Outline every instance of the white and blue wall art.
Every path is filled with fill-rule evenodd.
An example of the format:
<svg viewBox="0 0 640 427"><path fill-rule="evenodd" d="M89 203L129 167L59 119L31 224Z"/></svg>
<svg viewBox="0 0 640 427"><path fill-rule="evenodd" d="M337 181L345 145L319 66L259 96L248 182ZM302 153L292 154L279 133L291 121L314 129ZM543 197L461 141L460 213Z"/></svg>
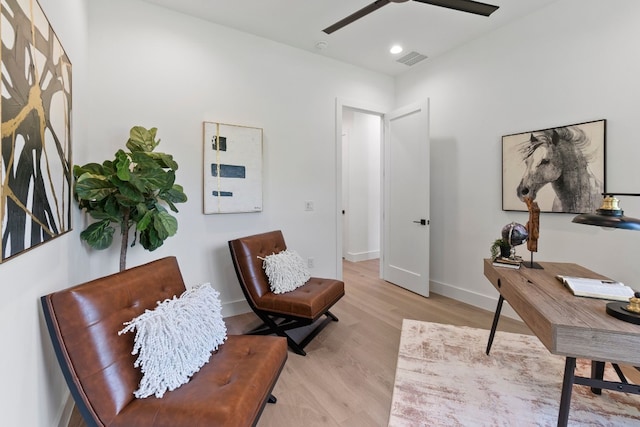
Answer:
<svg viewBox="0 0 640 427"><path fill-rule="evenodd" d="M203 208L205 214L256 212L262 211L262 148L263 130L259 128L226 124L213 122L204 122L204 189Z"/></svg>

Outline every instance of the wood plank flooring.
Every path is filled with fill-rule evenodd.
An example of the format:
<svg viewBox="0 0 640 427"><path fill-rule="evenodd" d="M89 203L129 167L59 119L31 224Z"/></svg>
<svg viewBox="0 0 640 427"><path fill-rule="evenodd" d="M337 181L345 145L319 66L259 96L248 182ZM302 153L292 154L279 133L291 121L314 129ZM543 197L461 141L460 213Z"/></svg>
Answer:
<svg viewBox="0 0 640 427"><path fill-rule="evenodd" d="M490 329L493 313L432 293L428 299L383 281L378 276L378 259L355 263L344 261L344 277L346 294L331 310L340 320L329 324L306 348L307 357L300 356L290 351L288 360L273 393L279 399L275 405L267 404L259 422L258 427L316 426L363 427L386 426L390 409L401 326L404 318ZM230 334L243 333L260 323L253 312L225 319ZM498 329L510 332L531 334L530 330L521 322L502 317ZM75 410L68 427L85 427Z"/></svg>

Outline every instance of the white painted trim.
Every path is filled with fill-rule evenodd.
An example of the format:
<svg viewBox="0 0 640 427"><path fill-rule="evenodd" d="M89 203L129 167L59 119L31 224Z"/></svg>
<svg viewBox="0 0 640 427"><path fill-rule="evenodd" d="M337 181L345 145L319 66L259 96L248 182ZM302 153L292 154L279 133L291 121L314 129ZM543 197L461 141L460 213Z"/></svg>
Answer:
<svg viewBox="0 0 640 427"><path fill-rule="evenodd" d="M352 262L357 262L369 260L376 259L380 257L380 251L370 251L368 252L359 252L355 253L353 252L349 252L344 255L345 260Z"/></svg>
<svg viewBox="0 0 640 427"><path fill-rule="evenodd" d="M335 219L336 241L335 277L341 281L343 277L342 264L343 255L342 250L343 241L342 214L342 140L343 107L349 108L384 117L385 110L379 106L362 102L361 101L348 99L336 97L335 124L336 169L336 186L335 190L336 198L336 211ZM381 146L384 146L384 135L382 132L381 139Z"/></svg>
<svg viewBox="0 0 640 427"><path fill-rule="evenodd" d="M60 417L57 424L58 427L68 427L71 417L75 404L74 400L69 392L61 412Z"/></svg>
<svg viewBox="0 0 640 427"><path fill-rule="evenodd" d="M460 301L491 312L495 312L499 296L488 296L457 287L432 280L430 282L431 286L430 290L434 293ZM501 313L501 315L517 320L522 320L512 308L511 308L505 300ZM490 323L487 328L491 327Z"/></svg>
<svg viewBox="0 0 640 427"><path fill-rule="evenodd" d="M251 308L246 300L242 299L243 300L238 300L225 303L222 304L222 309L223 317L229 317L246 313L251 312Z"/></svg>

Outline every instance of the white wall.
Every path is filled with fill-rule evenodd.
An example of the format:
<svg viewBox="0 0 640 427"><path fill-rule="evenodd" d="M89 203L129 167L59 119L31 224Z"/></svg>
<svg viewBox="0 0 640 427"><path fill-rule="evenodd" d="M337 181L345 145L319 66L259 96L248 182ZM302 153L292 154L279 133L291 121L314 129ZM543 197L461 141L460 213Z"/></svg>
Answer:
<svg viewBox="0 0 640 427"><path fill-rule="evenodd" d="M391 108L393 100L393 78L360 69L310 53L216 25L139 1L110 1L90 0L91 92L90 128L92 132L90 160L99 161L112 155L126 140L129 128L134 125L155 126L162 141L157 150L173 154L180 166L176 181L184 187L190 202L179 206L179 232L153 254L136 247L129 250L128 265L134 265L166 255L177 255L187 286L209 281L220 291L225 316L247 310L229 255L227 241L232 238L282 228L288 245L303 256L315 258L314 275L336 276L336 211L336 187L335 100L339 96ZM210 121L264 128L264 208L262 213L202 215L202 121ZM91 256L92 271L106 273L117 268L117 250ZM314 201L315 211L305 212L306 200Z"/></svg>
<svg viewBox="0 0 640 427"><path fill-rule="evenodd" d="M40 296L68 286L81 277L86 277L85 258L83 251L79 250L77 225L76 229L45 244L0 264L0 284L3 294L0 303L0 335L2 339L2 350L0 354L0 377L2 381L0 388L0 426L56 426L69 392L58 367L40 310ZM87 16L85 0L40 0L41 5L72 63L74 123L72 137L74 149L86 141L87 45Z"/></svg>
<svg viewBox="0 0 640 427"><path fill-rule="evenodd" d="M346 135L342 143L347 145L343 158L343 189L346 202L344 208L346 212L345 225L343 233L345 250L343 254L344 258L354 262L378 258L380 253L381 207L381 135L382 129L381 116L347 108L343 109L343 131Z"/></svg>
<svg viewBox="0 0 640 427"><path fill-rule="evenodd" d="M160 150L173 154L180 165L177 182L183 185L191 200L179 207L179 232L152 254L137 246L129 250L128 265L133 266L167 255L177 255L187 286L210 280L220 291L226 316L247 309L228 254L227 239L277 228L284 230L289 246L316 260L315 274L336 275L336 207L335 98L345 97L392 108L394 79L178 14L139 1L111 0L40 0L73 64L73 159L75 164L107 160L127 141L129 129L136 124L159 127ZM64 421L63 409L69 395L40 314L39 296L118 270L118 247L97 253L81 245L78 235L88 220L76 211L72 232L0 265L0 280L4 293L0 308L0 326L4 351L0 352L2 386L0 390L0 426L55 426ZM264 128L264 212L255 214L202 215L202 122L207 120ZM315 200L315 212L304 212L304 200Z"/></svg>
<svg viewBox="0 0 640 427"><path fill-rule="evenodd" d="M640 57L638 53L640 2L629 0L606 2L595 0L562 0L441 57L426 61L397 79L397 105L403 105L419 99L429 98L431 103L431 278L434 291L493 309L498 295L483 275L481 259L489 256L489 245L499 234L502 226L512 221L526 224L528 213L501 211L501 137L508 134L607 118L607 191L640 192L638 131L640 80ZM636 259L640 234L625 230L606 231L599 228L570 223L573 215L544 213L540 217L540 238L535 260L575 262L640 289L640 265ZM627 215L640 217L640 197L620 198ZM517 248L518 253L528 259L529 253L524 245Z"/></svg>

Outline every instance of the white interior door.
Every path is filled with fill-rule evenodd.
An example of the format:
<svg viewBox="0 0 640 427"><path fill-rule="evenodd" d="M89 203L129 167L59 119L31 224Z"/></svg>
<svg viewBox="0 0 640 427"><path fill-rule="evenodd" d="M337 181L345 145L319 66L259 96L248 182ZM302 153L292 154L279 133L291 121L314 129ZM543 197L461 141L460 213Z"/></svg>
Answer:
<svg viewBox="0 0 640 427"><path fill-rule="evenodd" d="M384 116L385 129L384 147L383 236L382 279L424 296L429 296L429 166L430 162L429 143L429 122L428 101L404 107Z"/></svg>

